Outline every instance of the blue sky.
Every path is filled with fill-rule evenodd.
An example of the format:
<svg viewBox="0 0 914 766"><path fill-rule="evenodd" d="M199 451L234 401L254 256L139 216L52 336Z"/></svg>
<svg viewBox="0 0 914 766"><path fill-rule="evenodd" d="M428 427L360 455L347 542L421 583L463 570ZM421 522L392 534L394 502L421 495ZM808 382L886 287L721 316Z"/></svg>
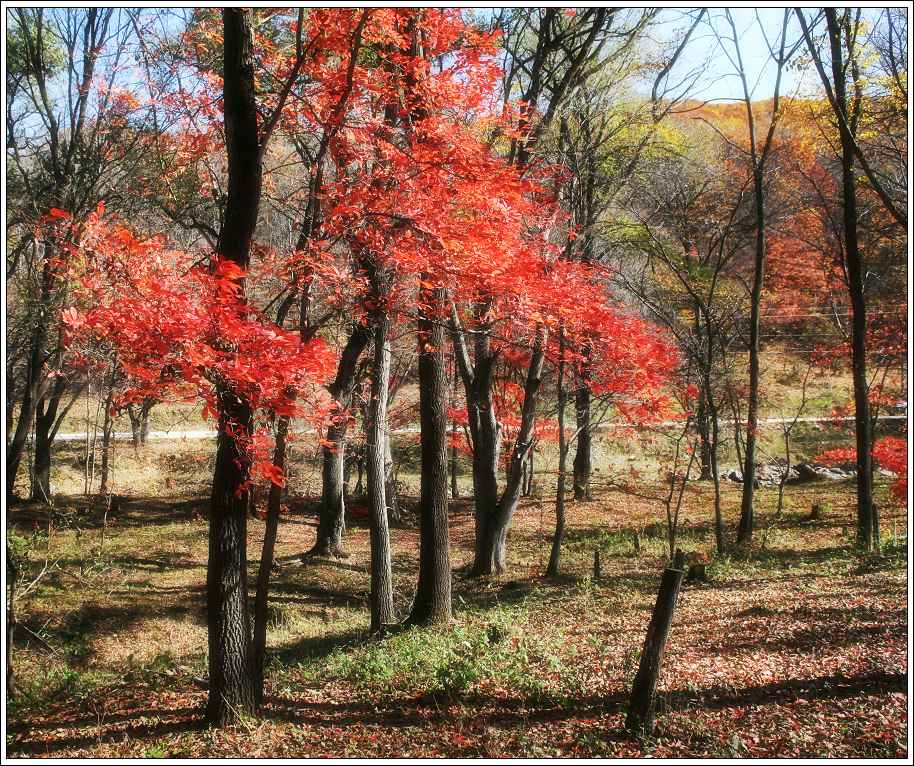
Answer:
<svg viewBox="0 0 914 766"><path fill-rule="evenodd" d="M702 72L691 97L702 99L741 99L743 95L742 86L736 70L727 53L736 60L731 30L723 8L714 8L691 37L689 43L672 75L683 75L699 67ZM776 66L769 53L768 44L778 49L783 19L783 9L768 8L734 7L731 11L736 28L744 65L753 99L767 99L773 95L776 77ZM686 26L685 9L663 9L651 37L661 40L671 38ZM792 94L799 89L802 93L815 86L816 82L787 67L782 75L781 94ZM787 33L788 48L800 38L801 31L795 17L791 13Z"/></svg>

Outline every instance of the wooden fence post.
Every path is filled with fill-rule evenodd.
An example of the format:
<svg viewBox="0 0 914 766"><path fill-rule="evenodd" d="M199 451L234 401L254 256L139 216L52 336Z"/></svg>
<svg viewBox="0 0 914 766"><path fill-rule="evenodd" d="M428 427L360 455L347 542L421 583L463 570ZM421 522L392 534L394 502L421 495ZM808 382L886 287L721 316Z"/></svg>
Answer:
<svg viewBox="0 0 914 766"><path fill-rule="evenodd" d="M634 680L626 723L626 729L635 734L651 734L654 723L655 693L663 652L668 636L678 594L683 577L682 569L666 568L663 573L657 599L648 628L638 670Z"/></svg>

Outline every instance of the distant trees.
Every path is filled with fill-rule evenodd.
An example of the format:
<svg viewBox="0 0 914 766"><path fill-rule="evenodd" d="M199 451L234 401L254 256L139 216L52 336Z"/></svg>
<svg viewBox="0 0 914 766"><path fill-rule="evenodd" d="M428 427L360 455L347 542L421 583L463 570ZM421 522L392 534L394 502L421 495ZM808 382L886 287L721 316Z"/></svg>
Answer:
<svg viewBox="0 0 914 766"><path fill-rule="evenodd" d="M7 444L7 492L13 494L29 433L33 430L34 460L30 493L33 500L50 501L51 448L71 391L81 376L68 368L58 319L69 289L57 266L60 255L41 234L43 222L56 209L81 217L93 209L102 198L115 199L124 193L123 178L139 157L139 139L130 124L142 107L118 82L128 56L129 32L125 12L118 9L20 9L9 11L6 41L10 52L6 73L7 159L7 234L11 245L7 253L6 281L12 309L8 315L7 414L13 436Z"/></svg>

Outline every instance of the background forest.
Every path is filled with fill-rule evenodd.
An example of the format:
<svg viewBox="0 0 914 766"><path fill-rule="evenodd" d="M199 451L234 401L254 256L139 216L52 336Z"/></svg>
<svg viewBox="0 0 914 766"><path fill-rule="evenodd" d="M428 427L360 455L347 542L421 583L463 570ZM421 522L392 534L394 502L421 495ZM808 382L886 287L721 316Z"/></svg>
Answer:
<svg viewBox="0 0 914 766"><path fill-rule="evenodd" d="M906 9L314 8L9 8L5 9L6 241L6 754L15 757L431 757L906 757L907 611L908 22Z"/></svg>

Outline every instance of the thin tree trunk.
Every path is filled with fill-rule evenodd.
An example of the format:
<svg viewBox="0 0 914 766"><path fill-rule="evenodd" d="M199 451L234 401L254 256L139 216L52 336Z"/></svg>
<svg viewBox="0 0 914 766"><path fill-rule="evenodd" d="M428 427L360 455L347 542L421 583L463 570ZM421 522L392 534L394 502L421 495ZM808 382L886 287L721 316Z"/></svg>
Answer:
<svg viewBox="0 0 914 766"><path fill-rule="evenodd" d="M31 500L40 502L49 503L51 498L50 474L51 464L51 441L49 435L52 422L43 412L43 401L36 414L34 438L34 459L33 478L31 492Z"/></svg>
<svg viewBox="0 0 914 766"><path fill-rule="evenodd" d="M6 653L6 688L7 700L11 699L15 690L14 677L14 669L12 661L15 633L17 623L16 604L16 591L19 575L19 571L10 551L9 543L7 542L6 549L7 583L8 590L7 603L6 643L5 647Z"/></svg>
<svg viewBox="0 0 914 766"><path fill-rule="evenodd" d="M566 477L568 446L565 431L564 348L564 333L561 332L559 342L559 360L557 376L557 395L558 405L557 409L559 442L559 464L555 506L556 522L550 555L546 573L550 577L556 577L558 573L561 546L565 528L565 507L564 500ZM578 439L583 433L581 426L581 418L578 417ZM576 495L578 486L576 479L575 488ZM577 399L576 404L581 404Z"/></svg>
<svg viewBox="0 0 914 766"><path fill-rule="evenodd" d="M867 324L863 258L859 247L856 196L856 179L854 169L854 138L850 131L845 62L841 44L841 31L835 8L827 8L825 12L830 44L835 101L844 118L838 120L841 143L841 157L844 247L852 315L852 370L855 406L856 448L858 508L858 546L869 552L879 543L875 531L877 526L872 491L872 441L866 365L866 332Z"/></svg>
<svg viewBox="0 0 914 766"><path fill-rule="evenodd" d="M388 336L390 322L385 308L379 308L373 317L374 351L366 439L368 496L370 517L371 571L369 602L370 606L370 628L372 632L380 631L395 621L391 564L391 556L385 486L385 443L387 427L387 408L391 358L391 348ZM383 287L379 292L386 293Z"/></svg>
<svg viewBox="0 0 914 766"><path fill-rule="evenodd" d="M445 297L443 289L430 290L422 288L419 300L420 309L418 323L421 449L420 530L419 575L416 593L407 624L426 624L446 622L451 619L451 575L448 520L447 451L447 380L444 357L445 330L441 320Z"/></svg>
<svg viewBox="0 0 914 766"><path fill-rule="evenodd" d="M711 438L710 453L713 483L714 487L714 525L717 554L723 556L726 550L725 536L721 505L720 476L718 461L719 437L718 415L715 407L712 403L709 409L711 410Z"/></svg>
<svg viewBox="0 0 914 766"><path fill-rule="evenodd" d="M586 358L581 383L576 389L575 396L576 427L578 433L575 457L573 465L574 477L574 497L576 501L592 499L590 483L592 467L591 399L591 393L588 378L588 369Z"/></svg>
<svg viewBox="0 0 914 766"><path fill-rule="evenodd" d="M317 534L314 546L306 555L345 557L342 542L345 526L344 477L345 451L345 439L348 428L348 410L352 403L356 381L358 362L371 337L371 330L360 323L355 323L340 358L336 376L329 389L336 402L326 434L326 443L322 448L322 501Z"/></svg>
<svg viewBox="0 0 914 766"><path fill-rule="evenodd" d="M99 492L103 495L107 494L108 490L111 444L111 440L114 424L111 410L115 380L115 374L113 369L108 388L104 406L104 413L102 433L101 466Z"/></svg>
<svg viewBox="0 0 914 766"><path fill-rule="evenodd" d="M456 443L457 445L458 432L456 419L451 418L450 453L450 468L451 490L451 499L454 500L458 499L459 495L457 480L458 461ZM455 362L451 399L451 404L452 408L456 406L456 389L458 382L458 370Z"/></svg>
<svg viewBox="0 0 914 766"><path fill-rule="evenodd" d="M256 583L254 613L254 626L252 656L254 683L255 703L258 708L262 706L264 694L264 679L268 614L269 587L281 510L282 486L271 482L268 497L263 544ZM273 465L281 470L285 467L289 426L289 417L283 416L278 420L273 459Z"/></svg>

